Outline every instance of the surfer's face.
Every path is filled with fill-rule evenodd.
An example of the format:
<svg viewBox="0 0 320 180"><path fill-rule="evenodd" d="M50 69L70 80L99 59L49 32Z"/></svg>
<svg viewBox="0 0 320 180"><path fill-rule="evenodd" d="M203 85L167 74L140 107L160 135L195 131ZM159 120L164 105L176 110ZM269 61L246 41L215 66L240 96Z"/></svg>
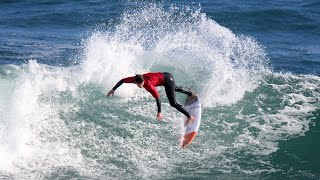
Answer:
<svg viewBox="0 0 320 180"><path fill-rule="evenodd" d="M136 83L136 85L140 88L142 88L144 84L144 80L142 83Z"/></svg>

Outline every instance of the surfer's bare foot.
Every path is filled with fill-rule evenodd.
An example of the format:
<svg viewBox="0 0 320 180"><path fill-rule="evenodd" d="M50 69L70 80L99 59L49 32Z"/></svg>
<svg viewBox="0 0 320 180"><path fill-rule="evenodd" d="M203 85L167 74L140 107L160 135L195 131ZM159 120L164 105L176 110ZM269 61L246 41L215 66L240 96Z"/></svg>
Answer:
<svg viewBox="0 0 320 180"><path fill-rule="evenodd" d="M188 100L190 100L198 96L197 95L197 94L193 92L192 93L189 97L188 95Z"/></svg>
<svg viewBox="0 0 320 180"><path fill-rule="evenodd" d="M191 123L195 120L194 116L191 116L186 120L184 125L186 126Z"/></svg>

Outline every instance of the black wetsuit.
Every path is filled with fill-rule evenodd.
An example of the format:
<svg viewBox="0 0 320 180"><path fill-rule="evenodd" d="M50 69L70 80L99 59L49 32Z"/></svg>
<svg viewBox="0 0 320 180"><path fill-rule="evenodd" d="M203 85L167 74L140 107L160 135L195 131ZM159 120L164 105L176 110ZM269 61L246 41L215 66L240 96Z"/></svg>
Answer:
<svg viewBox="0 0 320 180"><path fill-rule="evenodd" d="M176 108L179 111L184 114L189 118L190 116L190 114L184 109L182 105L179 104L176 100L176 96L175 91L183 93L189 95L187 96L191 96L192 94L192 92L188 90L186 90L181 87L176 86L175 82L173 78L172 74L165 72L163 73L162 73L164 77L164 85L166 94L168 98L169 102L171 106Z"/></svg>

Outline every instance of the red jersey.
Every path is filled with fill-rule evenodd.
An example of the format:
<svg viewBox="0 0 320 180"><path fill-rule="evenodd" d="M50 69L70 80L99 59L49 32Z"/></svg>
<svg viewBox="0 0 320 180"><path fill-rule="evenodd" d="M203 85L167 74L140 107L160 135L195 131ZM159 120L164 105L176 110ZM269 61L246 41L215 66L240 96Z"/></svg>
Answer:
<svg viewBox="0 0 320 180"><path fill-rule="evenodd" d="M143 87L149 92L151 93L154 98L158 99L160 97L158 92L155 87L159 86L163 86L164 84L164 78L162 73L158 72L152 73L154 72L150 73L143 74L144 83ZM134 77L126 77L128 78L124 78L123 81L125 83L134 83Z"/></svg>

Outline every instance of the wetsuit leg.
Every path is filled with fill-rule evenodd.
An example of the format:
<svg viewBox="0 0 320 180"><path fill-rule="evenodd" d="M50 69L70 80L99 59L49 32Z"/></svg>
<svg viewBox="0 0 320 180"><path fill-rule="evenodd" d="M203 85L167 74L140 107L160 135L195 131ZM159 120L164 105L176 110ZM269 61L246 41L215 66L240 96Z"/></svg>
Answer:
<svg viewBox="0 0 320 180"><path fill-rule="evenodd" d="M174 107L179 111L185 115L189 118L190 116L190 114L184 109L182 105L179 104L176 100L176 96L175 92L176 90L176 86L173 77L170 73L163 73L164 77L164 81L165 81L164 85L166 94L168 98L169 102L172 107Z"/></svg>
<svg viewBox="0 0 320 180"><path fill-rule="evenodd" d="M184 88L177 86L176 85L175 91L183 93L189 95L187 96L191 96L192 95L192 91L184 89Z"/></svg>

